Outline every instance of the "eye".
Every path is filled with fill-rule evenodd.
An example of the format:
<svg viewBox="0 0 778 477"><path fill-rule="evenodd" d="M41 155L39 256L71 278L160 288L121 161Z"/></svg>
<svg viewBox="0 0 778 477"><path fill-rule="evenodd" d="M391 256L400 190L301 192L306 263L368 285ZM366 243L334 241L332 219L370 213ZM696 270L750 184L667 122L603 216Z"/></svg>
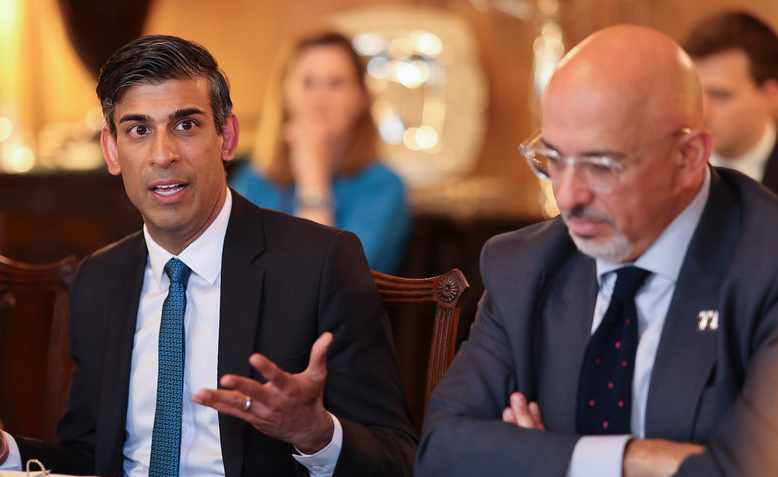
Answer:
<svg viewBox="0 0 778 477"><path fill-rule="evenodd" d="M614 174L616 170L615 164L611 162L599 161L595 162L586 162L581 165L586 168L586 172L591 175L601 177L608 176ZM599 158L602 159L608 159L606 158Z"/></svg>
<svg viewBox="0 0 778 477"><path fill-rule="evenodd" d="M190 131L196 127L197 123L195 120L191 119L184 119L176 124L175 126L175 130L180 131Z"/></svg>
<svg viewBox="0 0 778 477"><path fill-rule="evenodd" d="M143 124L138 124L128 129L128 134L134 137L141 137L150 134L150 128Z"/></svg>

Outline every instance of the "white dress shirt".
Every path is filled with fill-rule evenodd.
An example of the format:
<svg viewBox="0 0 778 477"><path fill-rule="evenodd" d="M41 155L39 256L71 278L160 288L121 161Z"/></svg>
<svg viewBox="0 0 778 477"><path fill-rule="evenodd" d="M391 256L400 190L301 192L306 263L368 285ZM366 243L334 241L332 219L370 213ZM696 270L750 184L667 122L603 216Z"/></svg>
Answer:
<svg viewBox="0 0 778 477"><path fill-rule="evenodd" d="M217 410L194 403L191 398L199 389L217 387L217 375L222 251L232 205L231 193L228 188L225 202L219 214L202 234L176 257L192 270L186 290L187 303L184 320L185 330L185 363L179 476L186 477L223 476L225 472L221 449ZM144 225L143 231L148 253L138 311L131 365L125 441L123 451L125 476L131 477L148 475L154 418L156 405L159 331L163 304L168 293L169 279L163 270L168 260L174 256L154 241ZM294 458L309 470L311 477L332 477L342 445L342 428L336 417L332 415L335 428L333 438L327 446L315 454L293 454ZM22 469L17 443L6 433L12 451L7 461L0 469Z"/></svg>
<svg viewBox="0 0 778 477"><path fill-rule="evenodd" d="M743 155L734 159L726 159L713 153L710 158L710 163L715 166L734 169L746 175L759 182L763 180L766 167L770 156L776 142L776 125L770 120L760 140L753 148Z"/></svg>
<svg viewBox="0 0 778 477"><path fill-rule="evenodd" d="M682 264L693 234L702 215L710 191L710 171L707 170L702 188L690 203L668 226L648 249L634 262L635 266L652 272L636 295L635 300L638 316L638 332L639 340L636 356L632 387L631 435L582 436L576 444L567 473L567 477L618 477L622 475L623 457L625 446L631 437L643 438L645 434L645 413L652 371L664 324ZM599 289L595 305L591 334L594 334L603 319L609 305L615 285L617 269L632 264L624 263L615 263L597 259L596 266Z"/></svg>

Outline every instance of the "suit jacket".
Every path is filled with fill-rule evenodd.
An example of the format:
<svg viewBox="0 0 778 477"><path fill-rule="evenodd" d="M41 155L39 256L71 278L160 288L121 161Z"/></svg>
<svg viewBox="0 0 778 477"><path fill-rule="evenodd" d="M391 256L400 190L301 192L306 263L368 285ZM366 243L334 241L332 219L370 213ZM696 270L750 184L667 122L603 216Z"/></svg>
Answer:
<svg viewBox="0 0 778 477"><path fill-rule="evenodd" d="M778 140L777 140L766 163L764 175L762 181L763 185L778 195Z"/></svg>
<svg viewBox="0 0 778 477"><path fill-rule="evenodd" d="M301 372L307 365L311 345L323 331L332 331L335 337L328 354L328 375L323 403L343 424L343 445L334 475L409 475L416 443L404 402L385 315L359 243L353 234L255 207L233 191L233 206L223 248L218 346L218 375L237 374L257 378L247 361L252 352L261 352L288 372ZM121 476L132 349L147 253L143 235L139 232L92 255L82 263L71 292L71 351L76 364L68 406L58 428L59 444L53 445L18 438L22 459L38 458L56 472ZM265 436L241 420L220 413L218 422L226 476L256 475L277 476L308 475L304 468L293 460L291 445Z"/></svg>
<svg viewBox="0 0 778 477"><path fill-rule="evenodd" d="M579 436L575 432L576 397L581 364L590 335L597 291L595 261L576 250L560 218L492 238L482 250L481 268L485 289L469 339L462 347L448 373L434 392L427 413L416 466L417 476L564 476ZM687 459L677 474L685 476L778 476L778 280L778 256L773 252L778 231L778 199L746 176L731 170L713 170L709 199L687 250L664 325L652 375L645 416L645 437L704 443L706 453ZM501 414L513 391L520 391L540 404L547 431L529 430L502 423ZM697 316L702 310L719 310L718 330L699 331Z"/></svg>

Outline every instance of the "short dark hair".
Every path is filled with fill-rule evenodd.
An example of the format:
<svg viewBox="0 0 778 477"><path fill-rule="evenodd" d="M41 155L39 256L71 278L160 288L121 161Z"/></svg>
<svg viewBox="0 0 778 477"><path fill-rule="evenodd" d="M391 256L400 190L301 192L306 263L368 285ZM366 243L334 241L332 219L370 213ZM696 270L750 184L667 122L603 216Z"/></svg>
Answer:
<svg viewBox="0 0 778 477"><path fill-rule="evenodd" d="M762 85L765 81L778 78L778 35L768 24L751 14L743 11L728 11L706 18L691 31L683 46L692 58L702 59L729 50L738 50L743 52L749 60L751 77L757 85Z"/></svg>
<svg viewBox="0 0 778 477"><path fill-rule="evenodd" d="M162 35L147 35L134 40L114 52L100 70L96 90L106 122L112 134L116 136L116 127L113 116L115 105L129 87L141 84L155 84L172 79L187 79L205 75L210 85L210 100L213 112L215 126L220 135L223 129L225 118L231 114L232 106L227 78L211 54L201 45L174 36Z"/></svg>

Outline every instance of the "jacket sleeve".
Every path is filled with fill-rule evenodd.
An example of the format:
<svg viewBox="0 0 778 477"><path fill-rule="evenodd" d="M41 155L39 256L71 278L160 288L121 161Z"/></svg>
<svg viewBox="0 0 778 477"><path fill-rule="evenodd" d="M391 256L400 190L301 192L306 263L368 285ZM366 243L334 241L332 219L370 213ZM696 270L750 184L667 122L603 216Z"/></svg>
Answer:
<svg viewBox="0 0 778 477"><path fill-rule="evenodd" d="M514 357L521 354L514 351L505 325L508 317L504 317L495 303L489 281L490 248L488 243L481 256L481 270L486 289L481 299L468 341L463 344L447 374L436 389L429 403L416 464L416 475L420 477L454 477L519 475L564 477L579 436L571 434L524 429L502 422L501 416L509 396L516 388Z"/></svg>
<svg viewBox="0 0 778 477"><path fill-rule="evenodd" d="M326 408L340 419L343 430L343 444L334 476L367 475L394 477L410 476L417 443L405 404L387 318L357 238L349 232L342 232L335 242L323 267L319 305L319 332L331 331L335 337L328 354L328 375L324 399Z"/></svg>

